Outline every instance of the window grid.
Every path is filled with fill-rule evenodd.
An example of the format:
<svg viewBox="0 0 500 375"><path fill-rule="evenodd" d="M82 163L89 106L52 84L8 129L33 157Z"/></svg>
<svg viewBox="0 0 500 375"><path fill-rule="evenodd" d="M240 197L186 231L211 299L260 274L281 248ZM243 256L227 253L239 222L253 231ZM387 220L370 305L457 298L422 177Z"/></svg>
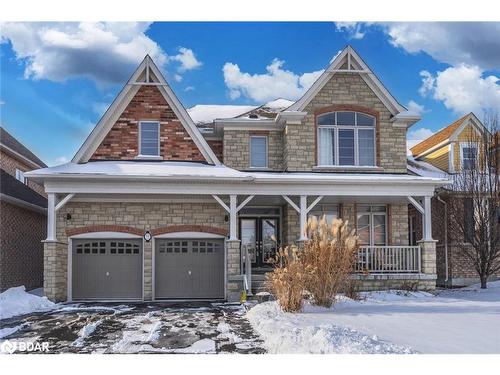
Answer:
<svg viewBox="0 0 500 375"><path fill-rule="evenodd" d="M268 137L264 135L265 136L250 136L250 168L268 168ZM254 147L261 146L263 145L254 144L254 141L264 140L264 149L259 149L258 152L263 152L264 154L263 161L257 159L261 159L261 155L256 155L254 160Z"/></svg>
<svg viewBox="0 0 500 375"><path fill-rule="evenodd" d="M152 157L156 157L160 156L160 126L159 122L155 121L140 121L139 124L139 156Z"/></svg>
<svg viewBox="0 0 500 375"><path fill-rule="evenodd" d="M375 166L376 141L375 134L376 118L373 116L358 112L337 111L323 114L318 116L317 123L318 131L317 135L318 152L318 161L320 166ZM339 130L353 130L354 144L354 164L350 165L346 164L341 164L340 153L340 146ZM369 130L371 131L373 140L373 146L368 150L372 151L371 159L371 163L367 164L360 164L359 141L359 135L360 131L364 131L365 137ZM328 160L332 160L334 164L323 164L322 161L326 156L321 154L321 134L326 135L327 133L320 131L323 129L331 129L333 132L333 155L327 157ZM354 125L338 125L338 113L344 114L349 113L354 113ZM372 125L358 125L358 117L361 117L365 123L370 117L372 120ZM363 159L367 160L366 155L364 155ZM332 123L327 123L331 121Z"/></svg>

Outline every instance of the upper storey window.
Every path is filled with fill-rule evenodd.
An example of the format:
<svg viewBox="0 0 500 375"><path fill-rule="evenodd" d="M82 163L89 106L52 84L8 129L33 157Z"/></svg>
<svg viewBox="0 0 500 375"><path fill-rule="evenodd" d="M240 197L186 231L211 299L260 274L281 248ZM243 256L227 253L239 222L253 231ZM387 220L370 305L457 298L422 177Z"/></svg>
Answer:
<svg viewBox="0 0 500 375"><path fill-rule="evenodd" d="M267 136L250 136L250 168L268 168L268 140Z"/></svg>
<svg viewBox="0 0 500 375"><path fill-rule="evenodd" d="M159 122L153 121L140 121L140 138L139 140L140 148L139 152L140 156L152 157L156 157L160 156L159 149L160 149L159 130Z"/></svg>
<svg viewBox="0 0 500 375"><path fill-rule="evenodd" d="M317 117L318 133L318 160L320 166L375 166L375 117L367 114L356 112L337 111L323 114Z"/></svg>

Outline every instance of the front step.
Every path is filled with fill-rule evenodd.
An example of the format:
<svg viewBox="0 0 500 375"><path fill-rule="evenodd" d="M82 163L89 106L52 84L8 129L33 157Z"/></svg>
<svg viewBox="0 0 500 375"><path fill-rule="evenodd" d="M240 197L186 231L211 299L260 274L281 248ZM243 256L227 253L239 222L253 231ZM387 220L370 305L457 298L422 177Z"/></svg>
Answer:
<svg viewBox="0 0 500 375"><path fill-rule="evenodd" d="M265 274L252 274L252 293L254 294L265 291L269 291L265 284L266 284L266 279Z"/></svg>

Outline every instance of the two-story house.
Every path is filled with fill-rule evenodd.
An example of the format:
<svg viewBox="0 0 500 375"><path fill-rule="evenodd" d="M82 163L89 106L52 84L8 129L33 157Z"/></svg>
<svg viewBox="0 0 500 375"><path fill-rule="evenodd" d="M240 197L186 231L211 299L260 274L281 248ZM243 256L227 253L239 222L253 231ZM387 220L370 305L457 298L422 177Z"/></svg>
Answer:
<svg viewBox="0 0 500 375"><path fill-rule="evenodd" d="M480 168L480 158L486 151L481 149L487 142L481 141L485 133L489 134L488 130L484 125L472 112L463 116L457 120L411 148L411 156L408 161L409 172L422 176L429 176L449 179L451 183L438 189L435 196L432 200L433 214L432 237L436 240L437 286L460 287L480 282L473 263L462 251L462 246L471 246L468 238L474 230L474 204L470 192L464 192L452 182L463 177L462 171L476 168ZM410 244L416 244L422 233L422 219L415 207L409 205L409 230ZM464 222L463 228L467 228L469 233L461 233L453 225L450 215L459 215L458 219ZM449 208L451 199L460 199L464 207L463 211L451 213ZM498 161L499 153L497 148L491 151L497 159L496 166L500 165ZM494 279L500 277L500 271L493 275ZM497 224L500 225L500 214L498 214Z"/></svg>
<svg viewBox="0 0 500 375"><path fill-rule="evenodd" d="M362 245L355 275L366 289L397 286L410 280L423 289L433 289L436 281L435 243L431 236L431 198L436 188L447 180L408 174L406 159L406 131L420 118L402 107L351 47L346 47L299 100L290 105L261 107L235 117L215 119L211 124L198 128L150 57L146 57L85 141L70 163L31 172L29 178L44 184L48 197L48 234L45 243L45 292L52 300L124 299L137 300L188 299L239 299L242 290L255 291L272 265L278 245L307 241L304 230L308 215L344 218L357 231ZM423 238L416 246L410 246L408 236L408 202L417 205L425 219Z"/></svg>
<svg viewBox="0 0 500 375"><path fill-rule="evenodd" d="M45 239L47 222L46 217L47 200L45 196L43 185L27 180L25 173L31 170L47 167L41 160L3 128L0 127L0 279L0 291L13 287L23 285L29 290L43 286L43 245L41 241Z"/></svg>

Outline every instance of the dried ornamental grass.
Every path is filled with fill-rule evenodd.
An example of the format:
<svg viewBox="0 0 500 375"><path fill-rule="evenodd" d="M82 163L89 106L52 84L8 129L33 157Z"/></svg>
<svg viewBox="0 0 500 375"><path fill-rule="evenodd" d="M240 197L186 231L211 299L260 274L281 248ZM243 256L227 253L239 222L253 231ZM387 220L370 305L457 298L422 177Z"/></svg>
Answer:
<svg viewBox="0 0 500 375"><path fill-rule="evenodd" d="M307 275L308 269L304 267L301 261L296 247L286 247L281 249L277 252L276 259L276 266L273 272L266 275L268 285L280 306L285 312L295 312L300 311L303 305L303 297L304 285Z"/></svg>
<svg viewBox="0 0 500 375"><path fill-rule="evenodd" d="M348 287L350 274L354 267L356 261L359 245L354 231L348 231L348 222L344 222L339 219L334 220L329 226L324 216L319 222L314 216L307 221L306 230L309 240L305 242L300 259L304 269L308 270L305 280L305 288L313 297L313 303L321 306L330 307L334 303L336 294L344 290Z"/></svg>

